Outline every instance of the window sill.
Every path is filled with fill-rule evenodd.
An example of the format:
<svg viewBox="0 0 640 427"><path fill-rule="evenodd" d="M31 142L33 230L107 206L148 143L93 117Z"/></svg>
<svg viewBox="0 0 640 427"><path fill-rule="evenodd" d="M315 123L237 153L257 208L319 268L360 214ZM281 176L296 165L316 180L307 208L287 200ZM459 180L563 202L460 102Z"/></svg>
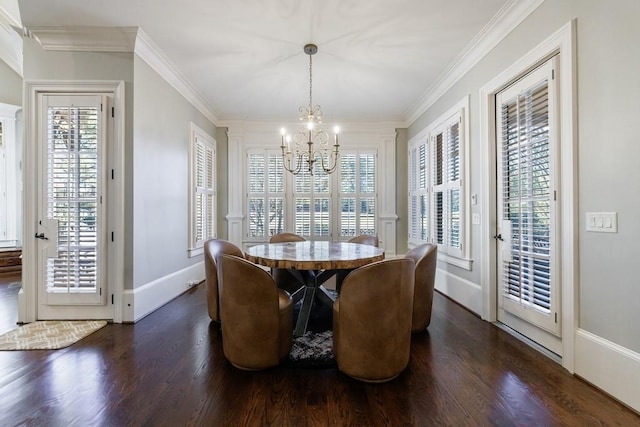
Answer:
<svg viewBox="0 0 640 427"><path fill-rule="evenodd" d="M442 261L466 270L471 271L472 267L473 259L461 258L442 253L438 253L438 261Z"/></svg>
<svg viewBox="0 0 640 427"><path fill-rule="evenodd" d="M470 271L472 270L473 259L459 257L451 255L445 253L439 248L437 257L438 261L442 261L460 268ZM430 243L423 241L410 241L408 245L409 249L412 249L420 245L426 243Z"/></svg>
<svg viewBox="0 0 640 427"><path fill-rule="evenodd" d="M188 249L188 257L191 258L201 255L204 253L204 249L202 247L198 248Z"/></svg>

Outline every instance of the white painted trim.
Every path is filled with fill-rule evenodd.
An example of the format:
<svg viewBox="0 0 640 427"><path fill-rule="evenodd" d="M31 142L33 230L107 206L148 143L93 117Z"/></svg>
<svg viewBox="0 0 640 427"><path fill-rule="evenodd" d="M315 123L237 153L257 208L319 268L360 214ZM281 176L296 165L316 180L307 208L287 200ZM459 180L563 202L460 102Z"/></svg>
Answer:
<svg viewBox="0 0 640 427"><path fill-rule="evenodd" d="M176 66L161 50L143 30L139 27L137 35L134 52L175 89L189 102L213 123L217 126L217 115L213 107L202 97L198 93L193 87L186 77L180 72Z"/></svg>
<svg viewBox="0 0 640 427"><path fill-rule="evenodd" d="M29 32L40 44L44 50L53 51L74 51L97 52L133 52L138 31L138 27L85 27L81 26L73 27L45 27L35 26L33 27L28 27Z"/></svg>
<svg viewBox="0 0 640 427"><path fill-rule="evenodd" d="M482 319L495 322L497 315L497 255L493 236L496 230L495 133L495 94L519 77L559 52L560 91L559 95L560 111L560 183L561 239L560 243L562 266L561 276L562 292L562 366L570 372L574 372L575 328L578 323L577 314L578 301L577 282L578 273L577 210L577 123L575 27L575 21L570 21L557 31L485 85L479 90L480 126L480 145L482 176L481 196L487 202L482 204L480 232L482 268Z"/></svg>
<svg viewBox="0 0 640 427"><path fill-rule="evenodd" d="M124 303L123 318L123 322L136 322L172 300L189 289L193 283L199 283L205 280L204 261L198 263L167 275L135 288L125 290L123 297Z"/></svg>
<svg viewBox="0 0 640 427"><path fill-rule="evenodd" d="M433 105L470 70L541 4L545 0L510 0L463 50L445 70L432 86L422 95L418 104L404 116L408 127Z"/></svg>
<svg viewBox="0 0 640 427"><path fill-rule="evenodd" d="M1 6L0 8L0 59L8 65L21 77L23 76L23 54L22 56L23 40L17 31L21 28L21 25L14 20Z"/></svg>
<svg viewBox="0 0 640 427"><path fill-rule="evenodd" d="M473 312L479 315L482 311L482 290L481 286L468 280L450 273L440 268L436 268L435 289L442 293Z"/></svg>
<svg viewBox="0 0 640 427"><path fill-rule="evenodd" d="M23 236L33 236L36 232L38 213L37 189L39 165L37 161L37 150L33 149L33 141L37 141L38 129L38 94L43 93L98 93L113 94L115 110L112 167L114 171L114 194L110 201L110 218L114 223L109 225L114 234L114 241L110 242L109 253L111 265L109 272L109 290L114 294L114 303L113 322L122 322L122 297L124 285L124 185L125 97L125 83L121 81L59 81L26 81L24 85L24 125L23 166L22 174L23 182ZM22 278L24 295L19 305L19 321L25 323L37 320L37 246L34 238L23 238L23 263Z"/></svg>
<svg viewBox="0 0 640 427"><path fill-rule="evenodd" d="M640 378L640 354L598 336L583 329L577 329L576 334L575 347L575 374L596 386L635 410L640 412L640 394L638 390L637 378Z"/></svg>

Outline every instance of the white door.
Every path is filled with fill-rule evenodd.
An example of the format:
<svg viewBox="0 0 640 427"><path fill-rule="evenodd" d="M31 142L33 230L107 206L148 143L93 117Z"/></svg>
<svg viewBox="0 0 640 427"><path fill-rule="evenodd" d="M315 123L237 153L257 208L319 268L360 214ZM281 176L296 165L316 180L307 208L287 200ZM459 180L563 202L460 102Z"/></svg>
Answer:
<svg viewBox="0 0 640 427"><path fill-rule="evenodd" d="M497 136L497 230L496 237L498 256L498 320L555 352L561 355L559 299L560 292L557 238L557 150L558 146L553 58L501 92L496 96Z"/></svg>
<svg viewBox="0 0 640 427"><path fill-rule="evenodd" d="M39 96L39 160L40 168L37 233L34 237L38 240L38 319L113 319L113 302L108 300L106 257L106 181L107 127L106 116L108 97L101 95L50 95L44 94Z"/></svg>

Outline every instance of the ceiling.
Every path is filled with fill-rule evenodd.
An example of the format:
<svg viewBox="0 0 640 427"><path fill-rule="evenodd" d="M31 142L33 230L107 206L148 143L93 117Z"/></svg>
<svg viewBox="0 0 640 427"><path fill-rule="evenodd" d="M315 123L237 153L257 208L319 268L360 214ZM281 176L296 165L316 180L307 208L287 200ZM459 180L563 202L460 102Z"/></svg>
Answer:
<svg viewBox="0 0 640 427"><path fill-rule="evenodd" d="M23 26L136 26L142 28L213 111L219 121L242 120L273 121L296 120L298 107L308 104L309 57L303 53L303 45L312 41L320 50L313 57L313 102L321 105L327 122L368 121L405 121L447 69L501 9L513 0L196 0L182 1L128 0L91 1L83 0L18 0Z"/></svg>

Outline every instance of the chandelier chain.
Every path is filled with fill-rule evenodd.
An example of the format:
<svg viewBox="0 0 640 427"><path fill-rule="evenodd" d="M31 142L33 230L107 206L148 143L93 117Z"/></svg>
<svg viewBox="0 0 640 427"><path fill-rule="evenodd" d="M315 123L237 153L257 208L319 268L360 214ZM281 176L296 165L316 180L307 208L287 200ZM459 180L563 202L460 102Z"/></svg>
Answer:
<svg viewBox="0 0 640 427"><path fill-rule="evenodd" d="M309 112L311 113L313 107L312 98L312 55L309 55Z"/></svg>

